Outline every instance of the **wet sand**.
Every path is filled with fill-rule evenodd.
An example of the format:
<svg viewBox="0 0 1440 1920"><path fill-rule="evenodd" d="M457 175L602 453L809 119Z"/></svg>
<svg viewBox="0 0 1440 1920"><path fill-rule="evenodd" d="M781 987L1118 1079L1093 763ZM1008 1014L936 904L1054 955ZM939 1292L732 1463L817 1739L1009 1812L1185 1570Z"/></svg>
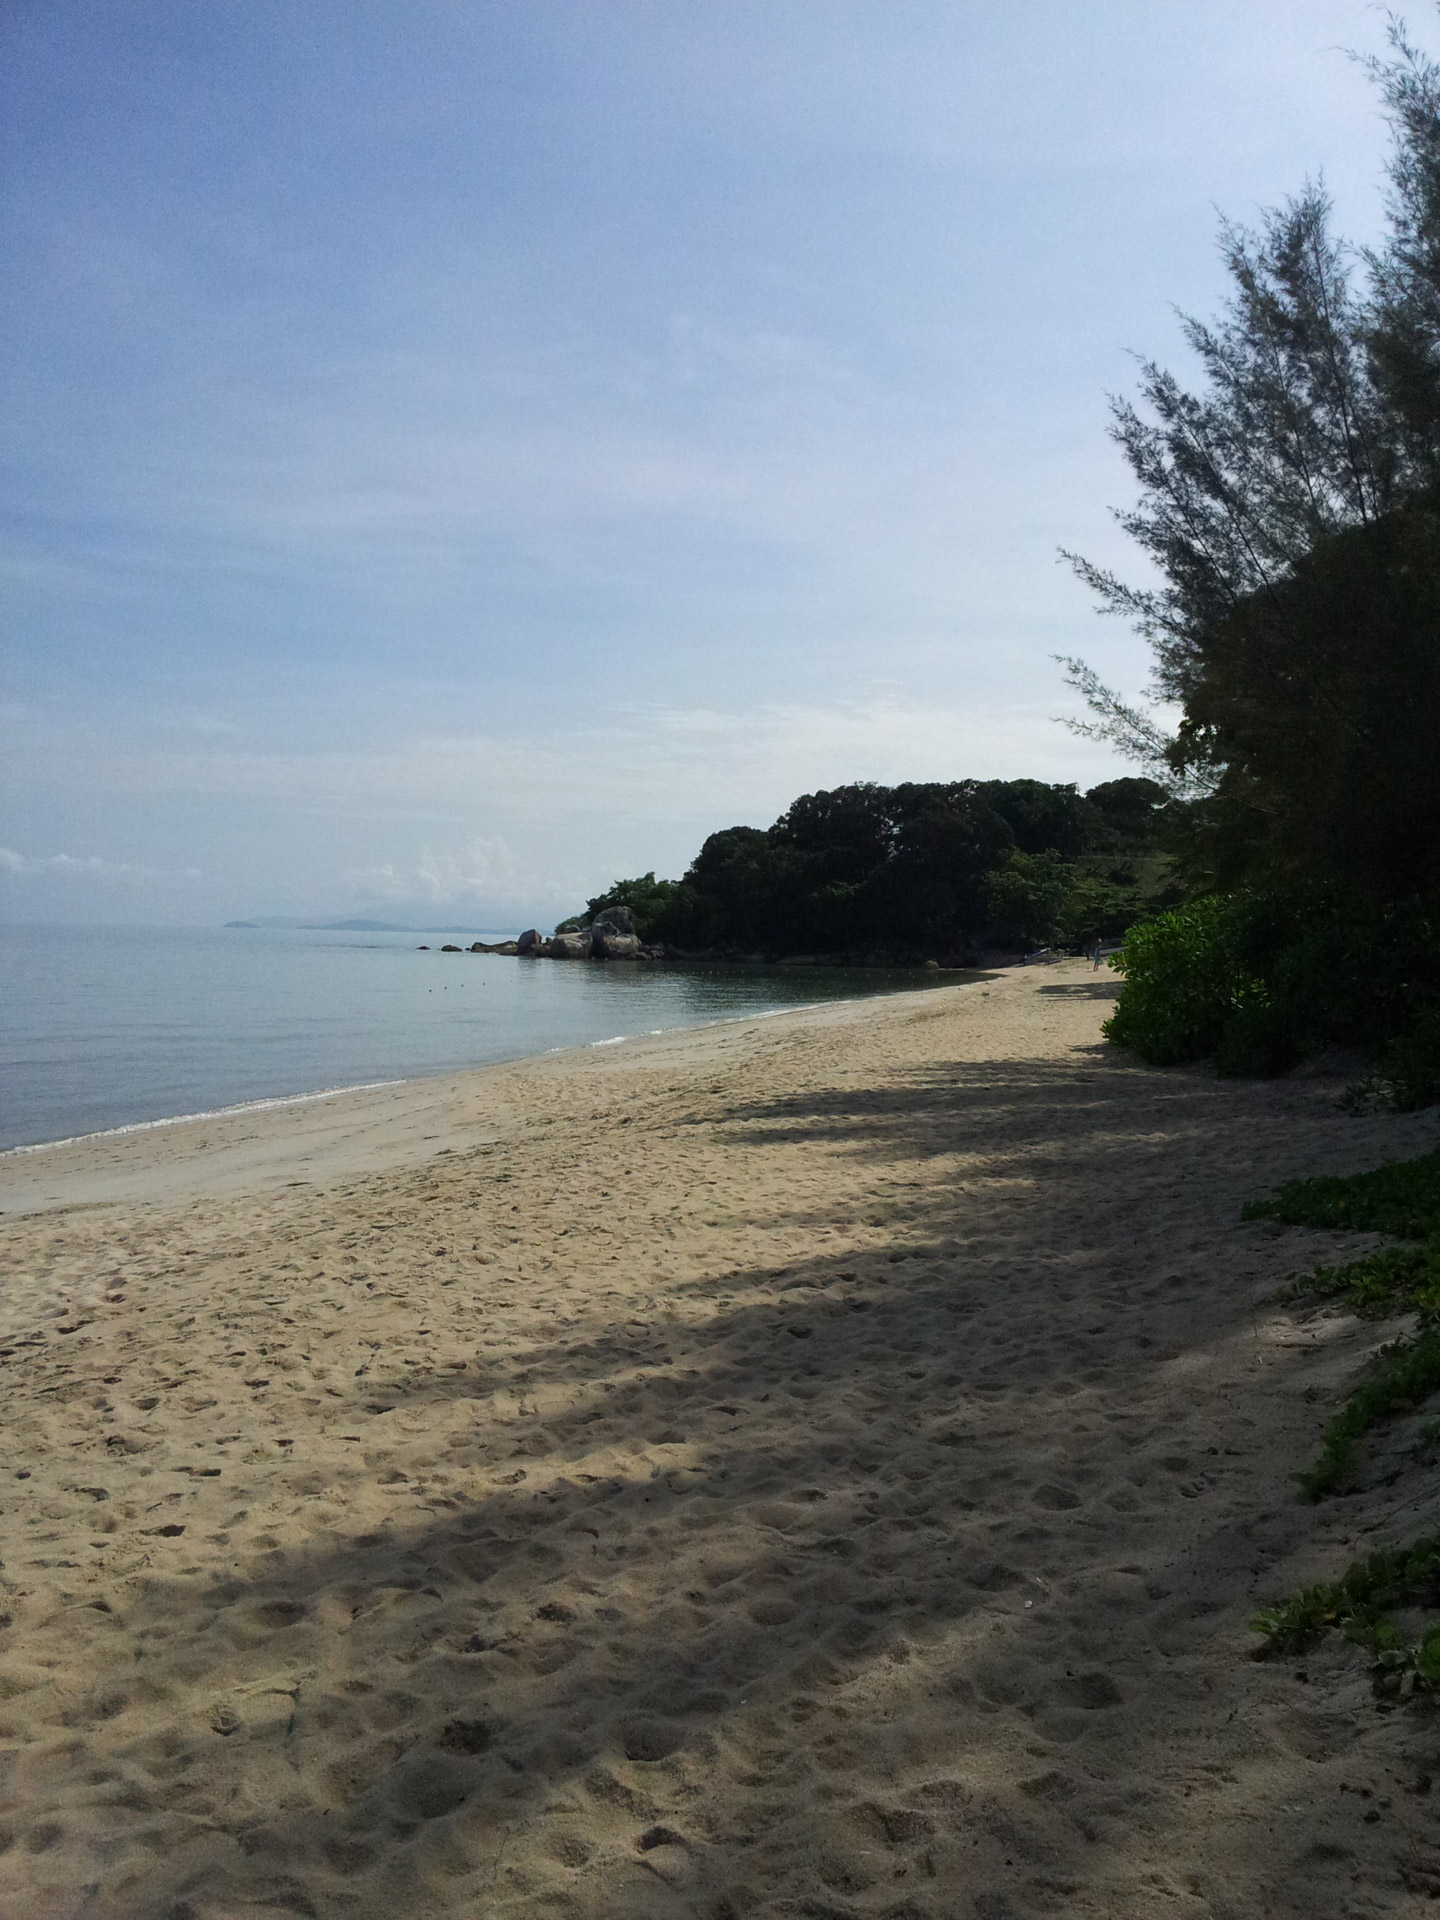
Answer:
<svg viewBox="0 0 1440 1920"><path fill-rule="evenodd" d="M1357 1243L1240 1223L1242 1202L1293 1174L1351 1170L1435 1144L1436 1116L1345 1118L1329 1080L1237 1083L1140 1067L1099 1040L1114 981L1076 962L931 992L741 1023L0 1159L0 1383L6 1396L0 1654L0 1913L7 1920L238 1920L238 1916L524 1916L524 1920L1022 1920L1033 1915L1332 1920L1432 1915L1440 1892L1440 1733L1427 1703L1380 1712L1362 1656L1340 1642L1288 1663L1253 1661L1255 1607L1431 1521L1438 1480L1390 1435L1370 1450L1359 1493L1305 1507L1293 1485L1346 1381L1390 1329L1276 1303L1287 1274Z"/></svg>

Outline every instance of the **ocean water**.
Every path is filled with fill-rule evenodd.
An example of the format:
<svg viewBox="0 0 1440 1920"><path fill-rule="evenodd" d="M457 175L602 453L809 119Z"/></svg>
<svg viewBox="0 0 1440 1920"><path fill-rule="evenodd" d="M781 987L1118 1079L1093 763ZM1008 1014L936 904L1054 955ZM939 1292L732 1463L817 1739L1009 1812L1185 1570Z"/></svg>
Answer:
<svg viewBox="0 0 1440 1920"><path fill-rule="evenodd" d="M924 973L735 967L654 968L622 963L522 961L510 957L416 951L422 939L436 949L446 935L227 929L0 927L0 1149L333 1088L399 1080L811 1003L940 984Z"/></svg>

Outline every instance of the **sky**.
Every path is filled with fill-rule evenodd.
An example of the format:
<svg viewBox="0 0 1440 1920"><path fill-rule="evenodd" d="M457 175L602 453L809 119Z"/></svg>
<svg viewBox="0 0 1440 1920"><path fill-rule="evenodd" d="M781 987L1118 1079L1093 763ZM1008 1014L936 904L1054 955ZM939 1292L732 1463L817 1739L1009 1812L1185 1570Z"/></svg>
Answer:
<svg viewBox="0 0 1440 1920"><path fill-rule="evenodd" d="M1133 491L1107 430L1107 394L1134 391L1136 351L1186 370L1175 310L1212 314L1223 297L1218 213L1245 221L1323 175L1342 231L1361 243L1379 231L1386 136L1373 89L1347 50L1383 50L1384 16L1353 0L304 0L6 0L0 24L0 412L10 427L0 470L0 920L197 925L272 913L504 928L552 923L621 875L678 876L711 830L772 821L798 793L848 782L1033 776L1088 786L1132 769L1056 722L1079 709L1053 656L1080 654L1129 695L1145 687L1149 654L1059 562L1061 546L1145 578L1111 514ZM1432 48L1440 22L1416 4L1409 25Z"/></svg>

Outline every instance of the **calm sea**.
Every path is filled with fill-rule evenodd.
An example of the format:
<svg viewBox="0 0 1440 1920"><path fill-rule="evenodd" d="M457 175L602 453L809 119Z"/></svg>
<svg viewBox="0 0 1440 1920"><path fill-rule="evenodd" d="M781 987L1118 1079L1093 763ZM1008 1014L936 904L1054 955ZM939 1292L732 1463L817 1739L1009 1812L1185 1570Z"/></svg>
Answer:
<svg viewBox="0 0 1440 1920"><path fill-rule="evenodd" d="M0 927L0 1149L251 1102L436 1073L828 1000L939 984L923 974L713 967L676 969L416 951L421 939L436 948L445 935L218 929Z"/></svg>

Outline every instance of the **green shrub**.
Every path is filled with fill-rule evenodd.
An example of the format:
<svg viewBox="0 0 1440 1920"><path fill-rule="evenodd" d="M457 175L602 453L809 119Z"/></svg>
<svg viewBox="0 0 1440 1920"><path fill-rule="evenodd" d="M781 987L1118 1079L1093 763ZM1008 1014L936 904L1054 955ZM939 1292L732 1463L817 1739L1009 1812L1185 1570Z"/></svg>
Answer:
<svg viewBox="0 0 1440 1920"><path fill-rule="evenodd" d="M1223 1077L1266 1078L1284 1071L1296 1063L1298 1055L1291 1022L1284 1010L1268 1000L1257 997L1238 1006L1225 1021L1213 1056L1217 1073Z"/></svg>
<svg viewBox="0 0 1440 1920"><path fill-rule="evenodd" d="M1245 902L1211 895L1129 928L1123 952L1111 961L1126 976L1116 1010L1102 1030L1113 1043L1130 1048L1154 1065L1175 1065L1215 1054L1236 1016L1243 1014L1253 1030L1262 1023L1269 999L1263 980L1245 961ZM1244 1053L1248 1036L1237 1027L1234 1051Z"/></svg>
<svg viewBox="0 0 1440 1920"><path fill-rule="evenodd" d="M1353 1093L1352 1105L1412 1110L1440 1101L1440 901L1429 897L1378 905L1332 885L1311 884L1210 895L1131 927L1117 962L1126 979L1106 1035L1156 1065L1170 1065L1210 1058L1222 1074L1264 1077L1337 1043L1362 1046L1377 1059L1377 1067Z"/></svg>
<svg viewBox="0 0 1440 1920"><path fill-rule="evenodd" d="M1408 1030L1390 1042L1382 1054L1375 1070L1350 1091L1346 1102L1354 1109L1376 1108L1399 1112L1415 1111L1440 1102L1440 1010L1431 1009L1422 1014Z"/></svg>

